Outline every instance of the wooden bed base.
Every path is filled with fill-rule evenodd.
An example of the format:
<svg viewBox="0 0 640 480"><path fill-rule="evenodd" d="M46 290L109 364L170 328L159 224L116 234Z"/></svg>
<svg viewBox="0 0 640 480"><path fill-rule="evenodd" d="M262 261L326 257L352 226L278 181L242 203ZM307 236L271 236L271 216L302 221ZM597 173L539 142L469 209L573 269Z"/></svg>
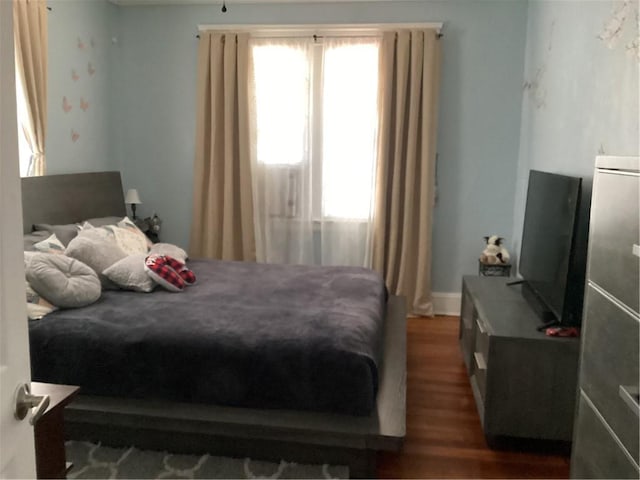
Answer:
<svg viewBox="0 0 640 480"><path fill-rule="evenodd" d="M351 477L375 477L375 453L381 450L396 451L401 448L405 434L406 388L406 310L404 299L392 296L389 300L386 314L383 351L384 357L379 372L380 378L376 409L369 418L313 412L235 408L195 404L161 402L101 397L79 396L65 411L65 427L67 438L100 441L106 444L123 445L182 453L206 453L270 460L285 460L310 463L348 464ZM22 188L24 232L29 232L33 223L66 224L91 218L126 214L119 171L22 178Z"/></svg>
<svg viewBox="0 0 640 480"><path fill-rule="evenodd" d="M349 465L351 477L375 478L376 451L397 451L401 449L405 435L406 389L406 310L404 298L391 296L388 303L384 337L384 357L380 372L380 381L376 409L371 416L361 417L315 412L252 409L156 401L122 399L80 395L65 411L65 428L67 437L76 440L100 441L104 444L170 451L176 453L204 453L278 461L282 459L302 463L324 463Z"/></svg>

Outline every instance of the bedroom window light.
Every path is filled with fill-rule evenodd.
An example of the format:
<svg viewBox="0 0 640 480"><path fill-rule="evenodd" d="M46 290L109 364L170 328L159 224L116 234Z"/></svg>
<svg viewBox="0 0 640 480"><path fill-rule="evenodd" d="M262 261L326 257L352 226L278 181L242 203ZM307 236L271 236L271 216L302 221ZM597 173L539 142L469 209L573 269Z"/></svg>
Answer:
<svg viewBox="0 0 640 480"><path fill-rule="evenodd" d="M377 105L379 39L375 37L361 38L301 38L283 39L254 39L252 44L254 109L256 136L256 161L267 170L264 175L273 186L265 185L265 191L275 191L267 197L283 199L288 205L267 206L270 212L296 212L303 215L307 212L315 220L369 220L372 214L378 114ZM282 166L297 167L294 174ZM281 194L286 189L290 194Z"/></svg>
<svg viewBox="0 0 640 480"><path fill-rule="evenodd" d="M19 76L20 75L16 75L16 103L18 130L18 146L19 158L20 176L25 177L30 175L30 170L32 154L32 151L26 137L24 126L23 126L28 120L27 101L24 92L23 86Z"/></svg>
<svg viewBox="0 0 640 480"><path fill-rule="evenodd" d="M255 81L258 162L267 165L300 165L307 154L308 96L310 80L310 68L304 50L280 45L257 45L253 50Z"/></svg>
<svg viewBox="0 0 640 480"><path fill-rule="evenodd" d="M322 217L327 218L341 218L366 219L370 218L373 193L378 115L377 108L378 64L378 44L370 43L352 45L342 43L332 45L324 51L323 91L322 154Z"/></svg>

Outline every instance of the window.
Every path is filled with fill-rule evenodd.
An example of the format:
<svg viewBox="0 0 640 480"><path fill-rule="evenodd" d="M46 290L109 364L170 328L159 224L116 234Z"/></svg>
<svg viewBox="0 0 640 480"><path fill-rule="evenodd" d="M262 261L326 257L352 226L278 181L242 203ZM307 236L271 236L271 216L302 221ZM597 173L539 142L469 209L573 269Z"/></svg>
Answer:
<svg viewBox="0 0 640 480"><path fill-rule="evenodd" d="M31 148L27 140L24 126L28 121L27 100L25 96L23 86L19 76L16 71L16 103L18 130L18 144L20 172L21 177L29 176L31 173L30 171L32 152Z"/></svg>
<svg viewBox="0 0 640 480"><path fill-rule="evenodd" d="M272 184L270 197L275 199L269 209L271 215L292 217L309 216L315 220L369 220L371 216L376 158L378 67L379 40L375 37L363 38L254 39L252 44L253 90L255 96L256 160Z"/></svg>

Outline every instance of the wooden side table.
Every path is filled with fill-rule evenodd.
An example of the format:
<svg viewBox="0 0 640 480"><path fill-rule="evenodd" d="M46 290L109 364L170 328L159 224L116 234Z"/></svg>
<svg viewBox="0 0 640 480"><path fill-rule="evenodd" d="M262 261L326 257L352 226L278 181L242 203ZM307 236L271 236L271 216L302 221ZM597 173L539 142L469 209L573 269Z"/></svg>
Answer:
<svg viewBox="0 0 640 480"><path fill-rule="evenodd" d="M70 403L78 392L80 388L76 386L31 382L31 393L35 395L50 395L50 405L43 415L36 423L34 427L37 479L49 478L65 478L67 471L72 467L66 463L64 427L64 407Z"/></svg>

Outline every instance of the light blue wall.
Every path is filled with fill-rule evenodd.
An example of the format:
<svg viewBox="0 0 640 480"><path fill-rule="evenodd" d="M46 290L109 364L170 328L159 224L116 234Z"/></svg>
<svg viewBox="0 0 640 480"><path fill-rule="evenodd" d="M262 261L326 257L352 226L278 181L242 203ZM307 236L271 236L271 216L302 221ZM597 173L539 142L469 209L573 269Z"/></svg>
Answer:
<svg viewBox="0 0 640 480"><path fill-rule="evenodd" d="M587 229L588 215L595 156L601 153L612 155L639 155L639 109L638 2L632 1L555 1L531 1L529 5L521 140L514 215L514 229L517 234L516 243L519 249L529 169L535 169L584 177L583 201L580 218L582 228ZM609 43L607 32L620 28L620 39Z"/></svg>
<svg viewBox="0 0 640 480"><path fill-rule="evenodd" d="M223 16L218 5L202 6L119 7L117 14L118 40L114 57L119 76L113 83L112 101L118 114L113 118L113 141L126 188L137 187L142 198L141 214L147 215L155 211L164 219L163 240L187 246L191 217L194 148L197 24L241 24L421 22L445 21L439 131L438 198L435 215L433 257L433 290L446 292L460 290L461 274L477 272L477 258L482 249L483 235L498 233L508 238L512 236L514 181L517 172L526 22L526 1L445 0L418 2L393 1L365 3L254 5L230 3L229 12Z"/></svg>
<svg viewBox="0 0 640 480"><path fill-rule="evenodd" d="M105 0L49 0L48 29L49 33L48 128L46 144L47 172L51 174L109 170L117 167L110 149L111 143L109 126L112 115L110 88L114 65L111 60L111 43L113 16L117 7ZM67 97L71 108L67 113L63 109L63 97ZM80 107L81 98L88 102L88 107L83 111ZM93 75L89 74L89 62L94 69ZM74 142L72 138L72 130L78 135ZM72 69L77 73L76 81L72 77ZM79 48L80 41L84 48Z"/></svg>

